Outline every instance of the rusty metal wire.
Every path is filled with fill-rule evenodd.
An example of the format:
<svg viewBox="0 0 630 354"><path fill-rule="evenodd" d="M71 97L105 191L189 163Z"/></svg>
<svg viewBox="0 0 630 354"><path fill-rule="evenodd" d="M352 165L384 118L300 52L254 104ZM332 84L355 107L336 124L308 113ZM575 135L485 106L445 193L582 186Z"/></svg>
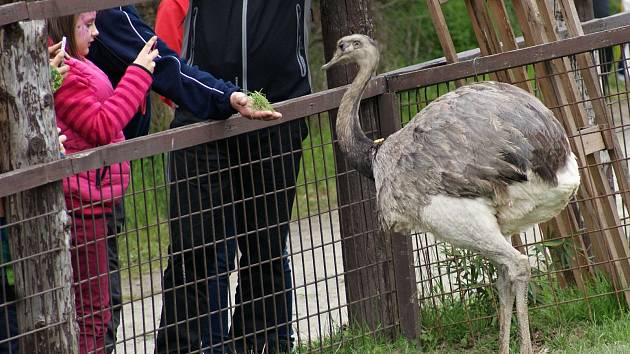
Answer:
<svg viewBox="0 0 630 354"><path fill-rule="evenodd" d="M545 236L540 232L546 225L540 225L520 235L512 236L514 246L528 256L533 269L530 290L530 316L535 318L541 310L552 310L560 313L568 307L583 304L590 317L596 318L598 302L609 301L621 311L626 308L628 286L621 285L617 278L617 265L629 261L627 256L615 256L613 249L602 250L603 254L597 255L596 244L602 241L605 232L619 229L623 237L621 244L628 245L628 210L624 207L621 197L627 190L620 189L611 165L612 161L605 151L596 153L601 157L579 167L583 170L601 168L608 177L610 192L593 194L587 198L576 197L567 208L578 214L590 206L594 208L599 203L613 203L618 214L618 223L613 227L605 227L600 223L586 229L582 221L576 233ZM474 341L483 336L485 332L496 320L497 298L492 285L495 279L494 266L469 252L462 252L436 240L429 234L415 234L413 238L414 262L424 331L444 339L444 333L457 327L466 329L469 333L466 339ZM614 59L610 57L604 59L599 50L591 52L596 64L588 68L597 71L607 112L613 118L610 126L595 125L595 129L570 135L577 143L577 148L587 152L590 147L586 143L589 135L612 134L618 141L622 156L618 161L628 168L628 122L630 118L630 83L628 75L620 71L625 58ZM400 93L403 123L440 95L455 88L454 82L445 82ZM588 112L596 98L590 98L584 94L577 101L549 107L558 115L561 108L576 104ZM538 74L531 64L526 69L530 84L537 96L542 98L539 88L539 80L550 77ZM576 75L578 88L583 85L579 71L571 57L566 57L574 66L568 72L551 74L556 77L562 74ZM467 82L491 79L488 75L466 78ZM618 52L620 47L615 47L610 49Z"/></svg>
<svg viewBox="0 0 630 354"><path fill-rule="evenodd" d="M85 320L98 319L97 295L116 300L105 312L121 313L115 342L108 349L121 353L153 353L159 337L171 333L163 348L175 352L220 350L243 343L261 353L272 343L286 345L291 331L292 346L303 352L332 351L367 334L392 337L410 325L401 314L417 309L400 298L405 278L398 276L405 265L390 248L372 250L374 242L383 238L374 217L371 181L360 178L343 157L337 156L331 117L323 111L303 119L310 133L303 141L299 118L288 124L206 140L201 144L164 152L156 149L130 163L131 177L124 197L111 198L111 190L79 199L70 211L69 235L78 235L77 227L86 227L88 233L104 227L99 236L80 242L73 237L71 252L75 258L101 263L107 261L107 272L91 272L73 283L77 300L86 302ZM566 306L582 302L593 317L597 299L610 298L622 309L629 291L616 277L617 267L629 257L617 257L608 249L598 249L599 241L608 231L620 229L626 236L629 216L621 198L629 190L619 190L611 164L615 162L601 158L579 167L584 171L602 167L611 178L610 192L575 198L568 208L578 218L577 233L550 235L546 224L511 238L516 248L529 256L533 268L530 307L533 318L545 308L560 312ZM416 290L424 333L442 333L464 326L473 338L482 334L496 316L497 299L492 286L496 274L491 264L468 252L459 251L437 241L429 234L416 234L403 239L412 245L396 244L413 257L408 265L415 279L405 285ZM618 160L628 168L626 129L629 125L630 78L616 76L616 61L594 65L592 69L601 69L605 104L614 124L570 135L578 148L586 151L590 135L612 134L618 138L623 157ZM65 250L62 244L21 259L1 259L0 331L20 324L7 313L17 305L24 306L56 296L58 288L22 297L6 279L8 273L19 274L20 267L36 267L39 260ZM453 80L397 92L402 125L433 100L456 87ZM9 237L33 237L25 234L29 223L47 223L59 210L42 210L37 216L5 223L0 228ZM619 213L619 221L613 228L597 220L586 227L582 215L611 199ZM45 330L58 328L65 323L53 323L24 334L17 329L0 337L0 347L37 340ZM111 166L123 166L120 162L93 168L87 178L92 182L114 178ZM549 78L537 74L532 62L526 66L531 87L540 98L539 81ZM383 136L381 120L362 122L369 137ZM117 249L116 268L99 253L87 253L99 248ZM594 99L582 98L551 107L555 112L575 104L588 108ZM377 95L365 102L377 113L384 103ZM491 78L490 73L462 77L467 83ZM169 293L178 294L167 311L163 306L163 300ZM261 324L249 319L255 305L264 309L257 312ZM589 287L589 283L602 278L605 287ZM24 205L8 204L11 216ZM218 342L210 336L213 331L224 334ZM235 326L253 327L243 333L234 330ZM68 185L75 176L69 174L63 178ZM45 314L31 313L31 322ZM277 129L287 129L286 134L273 135ZM159 321L170 311L171 321ZM205 125L190 128L204 133ZM120 294L111 286L120 281ZM180 335L201 339L178 340ZM554 76L578 72L576 68ZM286 251L281 239L286 232ZM269 277L273 268L279 278ZM175 137L178 132L168 133L164 137ZM392 243L404 241L392 236ZM246 299L245 292L257 293ZM1 243L0 254L7 246Z"/></svg>

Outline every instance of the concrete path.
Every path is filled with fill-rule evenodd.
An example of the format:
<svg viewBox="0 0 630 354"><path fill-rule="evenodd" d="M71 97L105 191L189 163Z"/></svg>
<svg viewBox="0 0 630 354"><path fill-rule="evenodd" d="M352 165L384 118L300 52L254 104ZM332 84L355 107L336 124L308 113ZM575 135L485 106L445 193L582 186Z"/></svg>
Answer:
<svg viewBox="0 0 630 354"><path fill-rule="evenodd" d="M293 309L294 331L298 340L312 341L322 337L330 337L347 317L345 305L345 286L342 278L334 275L343 273L338 215L334 212L319 215L290 224L290 245L295 293ZM139 354L144 353L153 353L155 330L159 324L161 305L161 274L159 270L135 279L123 279L123 290L124 298L123 317L118 331L119 341L115 353ZM237 278L235 272L230 276L231 294L230 306L233 306Z"/></svg>

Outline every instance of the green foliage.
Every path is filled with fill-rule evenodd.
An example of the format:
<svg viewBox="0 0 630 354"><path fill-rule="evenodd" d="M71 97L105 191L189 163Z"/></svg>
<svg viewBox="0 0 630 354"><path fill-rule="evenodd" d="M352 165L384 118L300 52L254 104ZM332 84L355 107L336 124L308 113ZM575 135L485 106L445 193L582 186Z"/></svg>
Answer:
<svg viewBox="0 0 630 354"><path fill-rule="evenodd" d="M319 341L315 341L301 345L299 343L294 353L314 353L357 354L367 353L384 354L395 353L404 354L419 353L421 352L415 344L409 342L402 338L392 341L383 337L380 332L374 333L368 329L343 327L331 337L325 338Z"/></svg>
<svg viewBox="0 0 630 354"><path fill-rule="evenodd" d="M275 111L274 109L264 94L260 91L255 91L248 93L248 95L252 100L253 102L253 106L254 110L259 111Z"/></svg>
<svg viewBox="0 0 630 354"><path fill-rule="evenodd" d="M308 118L309 134L302 144L303 152L300 171L296 184L297 193L292 215L294 219L301 218L336 207L337 197L336 187L334 153L332 141L332 132L327 113L318 117Z"/></svg>
<svg viewBox="0 0 630 354"><path fill-rule="evenodd" d="M169 243L168 234L168 221L167 188L165 181L165 167L166 160L163 154L140 160L132 161L132 179L125 197L126 222L125 231L118 239L120 263L123 276L140 277L147 272L160 269L158 262L161 256L165 255Z"/></svg>
<svg viewBox="0 0 630 354"><path fill-rule="evenodd" d="M616 296L612 294L614 287L608 279L602 276L597 276L589 283L586 293L573 288L558 289L556 283L545 277L540 277L533 280L540 283L542 303L537 307L530 306L530 325L535 352L572 353L627 353L630 346L630 315L623 311ZM498 326L494 305L485 303L477 297L473 296L464 301L456 300L452 297L441 302L438 307L432 307L425 303L421 307L421 320L422 324L420 348L404 339L399 339L392 342L378 334L374 334L366 330L346 327L340 329L331 337L298 346L296 353L318 352L326 353L489 353L498 351ZM511 339L512 352L518 352L517 319L513 316Z"/></svg>
<svg viewBox="0 0 630 354"><path fill-rule="evenodd" d="M63 82L63 78L57 68L51 66L50 69L51 81L51 85L53 93L57 91L61 86Z"/></svg>

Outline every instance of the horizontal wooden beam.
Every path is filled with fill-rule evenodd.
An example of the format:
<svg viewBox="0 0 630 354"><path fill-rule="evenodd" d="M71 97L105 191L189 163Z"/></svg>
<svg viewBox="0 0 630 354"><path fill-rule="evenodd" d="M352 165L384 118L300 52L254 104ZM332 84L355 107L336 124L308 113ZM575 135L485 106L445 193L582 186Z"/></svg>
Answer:
<svg viewBox="0 0 630 354"><path fill-rule="evenodd" d="M0 5L0 27L6 24L12 23L17 21L17 19L23 19L29 16L27 7L26 2L22 1L21 2L5 4L6 5Z"/></svg>
<svg viewBox="0 0 630 354"><path fill-rule="evenodd" d="M550 60L628 42L630 35L630 25L610 30L538 45L497 54L474 58L473 60L450 64L432 68L408 71L399 70L387 76L389 89L393 91L403 91L418 87L427 86L435 84L512 68Z"/></svg>
<svg viewBox="0 0 630 354"><path fill-rule="evenodd" d="M630 25L630 11L603 18L600 18L587 21L582 23L584 34L590 34L596 32L609 30L625 26ZM441 57L417 64L397 69L390 73L407 72L439 66L448 64L449 62L445 57ZM473 59L481 55L479 48L476 48L457 53L457 61L460 62ZM526 47L523 36L520 36L515 39L519 48L524 48Z"/></svg>
<svg viewBox="0 0 630 354"><path fill-rule="evenodd" d="M147 0L42 0L40 1L20 1L0 6L0 27L20 21L29 20L40 20L84 12L86 11L107 9L118 6L130 5L138 3L147 2Z"/></svg>
<svg viewBox="0 0 630 354"><path fill-rule="evenodd" d="M592 154L596 152L602 151L607 149L607 145L602 134L603 127L599 126L593 126L579 130L579 134L571 138L574 138L576 148L582 150L584 155L588 155Z"/></svg>
<svg viewBox="0 0 630 354"><path fill-rule="evenodd" d="M152 134L113 145L104 146L75 154L69 155L59 160L5 173L0 175L0 198L68 177L79 172L94 169L124 161L134 160L189 147L238 135L281 124L338 108L342 97L348 85L286 101L273 105L276 110L283 114L283 118L276 121L255 121L246 119L240 116L235 116L227 120L199 123ZM386 82L384 77L380 76L370 81L363 98L369 98L381 95L386 92Z"/></svg>
<svg viewBox="0 0 630 354"><path fill-rule="evenodd" d="M191 125L154 134L122 143L90 150L80 154L72 155L58 161L0 174L0 197L6 196L51 182L60 180L75 173L122 161L137 159L238 135L316 114L337 108L347 86L344 86L279 103L273 106L284 115L282 120L271 122L251 121L237 116L225 121L215 121ZM408 72L397 71L383 74L371 80L363 98L369 98L388 92L396 92L467 77L478 74L520 66L562 57L573 54L627 42L630 37L630 26L623 27L564 40L479 58L475 60Z"/></svg>

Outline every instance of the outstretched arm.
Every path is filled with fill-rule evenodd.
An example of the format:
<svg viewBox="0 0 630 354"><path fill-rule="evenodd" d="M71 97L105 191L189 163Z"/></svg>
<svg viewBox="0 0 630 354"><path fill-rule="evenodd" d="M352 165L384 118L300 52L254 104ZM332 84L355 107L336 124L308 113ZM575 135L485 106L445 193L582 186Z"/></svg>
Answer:
<svg viewBox="0 0 630 354"><path fill-rule="evenodd" d="M229 82L218 79L208 73L189 65L173 51L162 41L158 39L157 48L160 54L156 61L156 67L152 89L161 95L166 97L198 117L212 119L224 119L237 112L250 119L277 119L279 115L268 112L255 112L251 109L246 109L252 105L242 105L242 93L232 99L233 94L239 92L240 88ZM142 21L133 6L124 6L101 11L97 15L96 21L100 34L97 38L96 50L91 50L89 59L94 62L109 75L113 72L120 72L120 67L124 68L132 62L139 49L143 47L148 39L155 35L153 29Z"/></svg>

